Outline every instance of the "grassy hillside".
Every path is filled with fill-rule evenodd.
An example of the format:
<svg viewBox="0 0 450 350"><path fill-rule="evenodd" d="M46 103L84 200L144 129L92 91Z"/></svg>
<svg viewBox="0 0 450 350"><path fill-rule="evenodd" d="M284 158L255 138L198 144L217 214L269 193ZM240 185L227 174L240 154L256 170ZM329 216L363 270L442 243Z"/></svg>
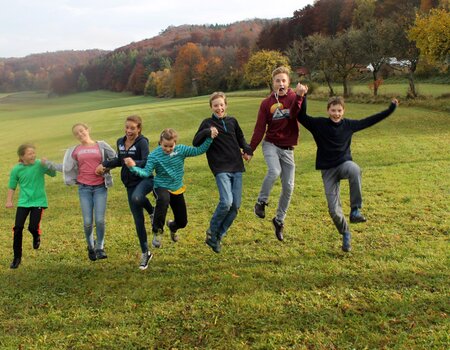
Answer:
<svg viewBox="0 0 450 350"><path fill-rule="evenodd" d="M0 274L0 349L382 349L443 349L449 346L449 256L448 252L449 218L450 121L446 113L402 106L387 120L353 136L353 157L363 170L364 213L368 223L351 226L353 234L353 252L345 254L340 250L340 239L328 215L319 171L314 170L315 144L310 134L303 128L296 154L297 169L294 195L286 221L285 242L276 241L271 223L280 189L279 182L274 188L266 220L255 218L253 208L266 169L260 147L247 167L242 206L238 217L225 238L221 255L214 254L204 243L205 230L217 202L217 190L204 156L187 159L185 176L189 219L188 227L180 232L180 242L173 244L166 234L161 250L153 250L155 256L146 272L138 270L139 247L118 169L114 170L115 184L108 195L106 246L108 260L94 262L88 261L76 188L64 187L61 175L46 180L49 205L42 222L43 235L41 249L32 251L31 236L25 234L23 262L17 271L8 269L12 256L11 228L16 210L1 209ZM91 134L112 144L122 135L126 115L139 114L144 118L144 133L154 148L162 128L173 127L179 131L181 143L190 144L201 120L209 115L207 98L160 100L106 92L94 92L53 99L34 92L0 96L0 145L3 157L0 169L0 198L6 198L9 171L17 161L16 150L20 143L30 141L36 143L38 156L61 161L65 149L74 144L70 126L77 122L85 122L92 127ZM229 113L237 117L246 136L250 139L261 97L258 93L233 93L229 100ZM382 105L348 104L346 110L348 118L358 118L384 109ZM310 115L323 115L324 102L311 100L308 105ZM348 213L348 185L342 182L343 207Z"/></svg>

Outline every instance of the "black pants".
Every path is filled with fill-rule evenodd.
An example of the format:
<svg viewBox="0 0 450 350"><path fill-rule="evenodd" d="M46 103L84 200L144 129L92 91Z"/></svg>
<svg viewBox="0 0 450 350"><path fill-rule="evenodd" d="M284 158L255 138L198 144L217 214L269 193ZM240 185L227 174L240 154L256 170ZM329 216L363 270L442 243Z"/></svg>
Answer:
<svg viewBox="0 0 450 350"><path fill-rule="evenodd" d="M13 229L14 235L13 242L14 258L22 258L22 249L23 231L26 219L29 214L30 216L28 230L34 237L41 234L40 226L41 218L45 208L39 207L17 207L15 222L15 225Z"/></svg>
<svg viewBox="0 0 450 350"><path fill-rule="evenodd" d="M183 193L177 195L170 193L167 189L161 188L157 188L152 191L156 199L156 204L153 221L153 225L152 229L154 233L161 229L165 228L164 227L169 204L173 212L175 224L171 227L176 230L187 226L187 210L185 201Z"/></svg>

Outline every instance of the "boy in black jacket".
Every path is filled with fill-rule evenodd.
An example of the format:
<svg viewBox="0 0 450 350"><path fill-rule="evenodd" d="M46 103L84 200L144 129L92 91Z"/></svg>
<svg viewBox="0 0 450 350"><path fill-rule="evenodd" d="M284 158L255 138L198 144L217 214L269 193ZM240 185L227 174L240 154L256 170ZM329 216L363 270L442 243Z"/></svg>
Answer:
<svg viewBox="0 0 450 350"><path fill-rule="evenodd" d="M221 249L221 240L229 228L236 217L241 203L242 193L242 175L245 170L243 159L249 161L253 153L252 149L247 143L237 120L233 117L226 114L227 104L227 100L224 92L214 92L210 97L209 103L212 111L212 117L203 120L193 140L193 146L199 146L210 133L210 128L214 126L220 132L206 153L209 166L215 177L219 192L220 197L219 202L213 215L210 221L210 225L207 231L206 243L211 247L214 252L219 253Z"/></svg>
<svg viewBox="0 0 450 350"><path fill-rule="evenodd" d="M394 112L398 104L397 100L393 99L388 109L360 120L344 119L344 101L342 97L333 97L329 99L327 106L328 118L314 118L306 115L306 97L307 87L298 83L296 90L297 95L302 96L303 103L299 102L292 114L293 116L297 115L299 122L312 133L317 146L316 163L316 169L321 170L324 187L328 205L329 213L336 227L343 238L342 250L346 252L351 251L351 236L348 224L343 213L340 198L340 180L348 178L350 187L350 203L351 207L350 218L351 223L365 222L366 218L359 212L362 205L361 180L361 170L357 164L353 162L350 148L353 133L369 127L381 121Z"/></svg>

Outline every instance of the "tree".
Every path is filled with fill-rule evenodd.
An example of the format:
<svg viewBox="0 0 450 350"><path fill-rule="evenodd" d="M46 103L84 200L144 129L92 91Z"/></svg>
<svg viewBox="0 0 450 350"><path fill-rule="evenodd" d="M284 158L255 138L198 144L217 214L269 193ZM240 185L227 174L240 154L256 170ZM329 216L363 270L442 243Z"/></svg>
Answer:
<svg viewBox="0 0 450 350"><path fill-rule="evenodd" d="M85 75L81 72L78 78L77 85L77 90L81 92L87 91L89 88L89 84L87 79Z"/></svg>
<svg viewBox="0 0 450 350"><path fill-rule="evenodd" d="M198 46L193 43L187 43L181 47L176 58L173 68L176 96L194 96L198 94L198 82L204 69L204 59Z"/></svg>
<svg viewBox="0 0 450 350"><path fill-rule="evenodd" d="M279 66L285 66L290 68L289 62L287 57L283 56L279 51L272 51L262 50L252 55L249 60L244 69L244 78L250 86L255 87L260 87L267 86L271 91L271 86L272 78L271 74L274 69Z"/></svg>
<svg viewBox="0 0 450 350"><path fill-rule="evenodd" d="M355 27L361 29L361 43L360 52L364 56L360 57L360 61L369 63L371 67L373 79L373 95L377 96L379 81L378 73L384 64L388 62L393 55L397 26L388 19L377 19L375 16L375 9L376 7L375 0L358 0L356 9L354 11L354 15L353 20Z"/></svg>
<svg viewBox="0 0 450 350"><path fill-rule="evenodd" d="M409 33L409 38L415 41L420 53L432 62L443 62L448 64L450 61L449 53L450 47L450 12L443 8L441 9L432 9L428 14L422 15L417 15L415 22Z"/></svg>

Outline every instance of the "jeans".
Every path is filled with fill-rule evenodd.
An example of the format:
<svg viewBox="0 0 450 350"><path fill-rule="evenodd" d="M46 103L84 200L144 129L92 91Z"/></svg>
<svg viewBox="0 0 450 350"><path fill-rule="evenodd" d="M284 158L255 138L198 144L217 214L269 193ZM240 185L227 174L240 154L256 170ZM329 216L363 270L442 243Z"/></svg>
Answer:
<svg viewBox="0 0 450 350"><path fill-rule="evenodd" d="M94 186L80 184L78 188L80 203L83 219L85 236L89 249L104 249L105 222L105 216L107 197L107 189L103 184ZM95 216L95 220L96 234L97 238L95 244L93 233L94 214Z"/></svg>
<svg viewBox="0 0 450 350"><path fill-rule="evenodd" d="M362 208L361 176L361 170L357 164L352 161L346 161L338 166L330 169L322 170L322 176L329 213L339 233L350 232L348 224L343 213L340 197L340 179L348 179L350 188L350 202L351 208Z"/></svg>
<svg viewBox="0 0 450 350"><path fill-rule="evenodd" d="M219 173L215 176L216 182L219 192L219 202L211 219L210 226L208 231L215 235L220 239L224 236L236 217L241 204L242 192L242 172L230 173L226 172L224 173Z"/></svg>
<svg viewBox="0 0 450 350"><path fill-rule="evenodd" d="M265 177L258 197L258 201L263 201L267 203L269 196L274 184L278 177L281 177L282 188L279 200L276 215L276 219L283 224L289 206L294 187L295 173L295 169L294 154L293 150L287 150L280 148L269 142L263 140L262 148L268 171Z"/></svg>
<svg viewBox="0 0 450 350"><path fill-rule="evenodd" d="M153 212L153 207L150 202L146 195L152 191L153 187L153 178L143 178L137 185L133 187L127 187L128 202L134 221L137 235L139 240L142 253L148 252L148 245L147 234L145 226L145 222L144 213L143 209L145 209L150 216Z"/></svg>

